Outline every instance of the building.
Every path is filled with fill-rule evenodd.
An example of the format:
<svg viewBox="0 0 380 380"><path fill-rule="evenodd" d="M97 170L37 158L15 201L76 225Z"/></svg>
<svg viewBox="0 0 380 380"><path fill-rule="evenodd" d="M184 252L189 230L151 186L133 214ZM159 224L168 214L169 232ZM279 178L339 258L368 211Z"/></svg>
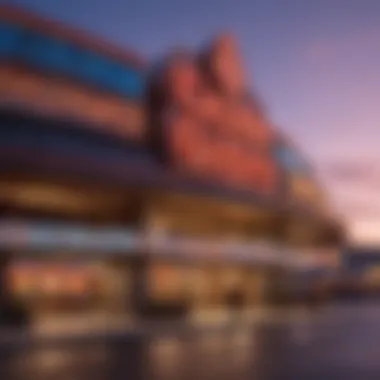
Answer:
<svg viewBox="0 0 380 380"><path fill-rule="evenodd" d="M380 288L380 275L379 277L380 269L380 252L378 248L374 246L359 246L349 246L344 249L342 255L342 273L345 280L345 285L348 287L365 287L367 291L372 290L378 292Z"/></svg>
<svg viewBox="0 0 380 380"><path fill-rule="evenodd" d="M301 268L334 268L338 265L339 248L343 238L343 227L331 214L324 192L316 181L310 164L270 122L268 116L245 86L244 73L234 39L224 35L199 53L176 53L165 56L160 65L149 64L118 48L82 33L13 8L3 7L0 13L0 100L0 180L2 279L6 279L7 289L23 299L31 309L53 309L57 307L76 310L79 304L90 309L104 309L135 314L196 315L202 310L227 307L233 297L245 309L281 296L288 282L285 275Z"/></svg>

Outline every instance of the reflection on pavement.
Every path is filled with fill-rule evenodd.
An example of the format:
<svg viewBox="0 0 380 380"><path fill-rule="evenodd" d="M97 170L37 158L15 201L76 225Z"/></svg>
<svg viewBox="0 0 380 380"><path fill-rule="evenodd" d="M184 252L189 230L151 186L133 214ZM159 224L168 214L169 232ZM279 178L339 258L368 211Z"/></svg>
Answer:
<svg viewBox="0 0 380 380"><path fill-rule="evenodd" d="M334 380L340 378L346 380L380 380L380 326L378 322L380 315L380 305L368 305L362 304L331 307L313 318L301 318L300 316L277 323L271 321L249 327L237 327L215 331L192 333L164 336L107 336L100 342L90 341L58 343L51 343L47 346L34 343L10 349L0 345L0 356L1 380L98 380L119 379L137 380L144 379L151 380L230 379L281 380L286 379L299 380Z"/></svg>

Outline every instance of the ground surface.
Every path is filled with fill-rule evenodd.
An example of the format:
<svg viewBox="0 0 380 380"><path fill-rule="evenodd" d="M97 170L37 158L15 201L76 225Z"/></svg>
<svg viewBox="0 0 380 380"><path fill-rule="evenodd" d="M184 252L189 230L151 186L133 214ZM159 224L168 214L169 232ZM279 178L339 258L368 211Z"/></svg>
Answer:
<svg viewBox="0 0 380 380"><path fill-rule="evenodd" d="M63 380L162 379L169 380L206 379L239 379L274 380L281 379L336 380L380 380L380 304L363 302L330 306L310 314L301 313L289 314L283 318L279 316L249 326L236 324L227 328L199 332L189 331L178 325L171 331L166 327L165 332L150 331L146 334L128 334L124 336L111 335L101 341L97 339L62 343L55 342L14 345L12 349L4 346L0 349L0 379L5 380L11 379L24 380Z"/></svg>

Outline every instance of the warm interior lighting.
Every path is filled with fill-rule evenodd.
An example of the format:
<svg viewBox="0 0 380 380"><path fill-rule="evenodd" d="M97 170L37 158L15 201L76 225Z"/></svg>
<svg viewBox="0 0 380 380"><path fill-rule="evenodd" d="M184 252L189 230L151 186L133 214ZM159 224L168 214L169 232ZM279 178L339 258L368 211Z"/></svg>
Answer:
<svg viewBox="0 0 380 380"><path fill-rule="evenodd" d="M349 226L349 232L350 240L354 242L359 244L363 243L365 244L372 245L372 244L376 245L380 244L380 221L363 221L357 220L352 222Z"/></svg>

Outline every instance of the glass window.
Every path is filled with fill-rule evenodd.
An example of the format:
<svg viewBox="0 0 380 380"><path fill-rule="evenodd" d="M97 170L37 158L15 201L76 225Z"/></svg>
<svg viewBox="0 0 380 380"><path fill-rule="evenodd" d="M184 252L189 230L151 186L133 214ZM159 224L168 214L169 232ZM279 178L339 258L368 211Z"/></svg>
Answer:
<svg viewBox="0 0 380 380"><path fill-rule="evenodd" d="M109 65L106 59L104 59L101 57L88 51L80 51L80 59L77 70L76 74L79 79L83 80L88 83L99 86L103 89L108 89L107 82L107 73L109 70Z"/></svg>
<svg viewBox="0 0 380 380"><path fill-rule="evenodd" d="M275 154L277 159L286 170L293 171L298 171L304 173L310 173L311 169L309 163L302 156L302 155L297 152L289 147L282 145L277 147Z"/></svg>
<svg viewBox="0 0 380 380"><path fill-rule="evenodd" d="M115 63L108 59L97 54L87 51L82 51L78 53L80 57L76 62L77 64L75 72L75 76L79 79L92 85L97 86L106 91L118 93L127 97L137 98L141 96L143 92L143 81L142 74L137 71L120 64Z"/></svg>
<svg viewBox="0 0 380 380"><path fill-rule="evenodd" d="M72 44L49 37L26 29L22 30L10 25L0 24L0 55L13 56L34 67L51 72L63 74L75 78L80 81L99 87L104 90L118 93L127 97L137 98L142 96L144 88L144 74L133 68L112 61L107 58L95 53L81 49Z"/></svg>
<svg viewBox="0 0 380 380"><path fill-rule="evenodd" d="M125 67L124 72L120 76L120 85L124 95L129 96L137 97L141 97L144 91L145 82L142 74L137 72L137 71L127 67Z"/></svg>
<svg viewBox="0 0 380 380"><path fill-rule="evenodd" d="M22 33L21 29L18 27L10 24L4 23L0 23L0 57L10 58L14 56L16 52L19 47L21 41Z"/></svg>
<svg viewBox="0 0 380 380"><path fill-rule="evenodd" d="M141 97L143 92L144 88L143 74L138 71L131 68L125 65L123 65L110 61L105 61L104 66L106 70L103 71L101 79L103 83L110 91L114 91L124 96L128 97L137 98Z"/></svg>
<svg viewBox="0 0 380 380"><path fill-rule="evenodd" d="M75 48L65 43L37 33L35 33L25 30L23 36L17 56L24 61L29 64L48 71L53 72L63 73L67 75L73 75L78 65L78 53Z"/></svg>
<svg viewBox="0 0 380 380"><path fill-rule="evenodd" d="M117 93L125 95L124 94L124 90L122 85L121 84L121 80L123 73L123 71L124 67L121 67L111 61L105 61L104 65L106 70L105 70L101 79L104 84L104 86L106 86L108 90L117 92ZM126 93L129 97L131 94Z"/></svg>

